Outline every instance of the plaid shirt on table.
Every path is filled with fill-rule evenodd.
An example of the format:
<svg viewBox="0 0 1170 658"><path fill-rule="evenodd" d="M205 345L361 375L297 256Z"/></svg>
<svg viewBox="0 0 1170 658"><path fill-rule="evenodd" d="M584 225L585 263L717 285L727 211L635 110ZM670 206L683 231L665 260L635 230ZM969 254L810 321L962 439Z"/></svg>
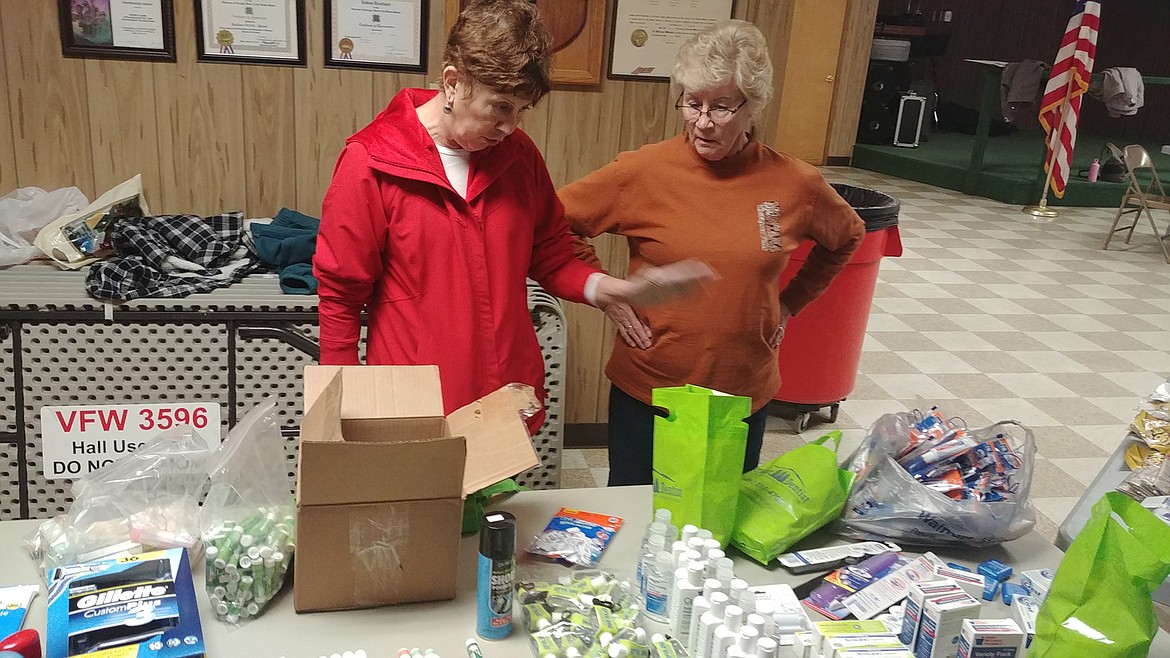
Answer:
<svg viewBox="0 0 1170 658"><path fill-rule="evenodd" d="M191 215L172 215L121 219L113 228L112 241L117 255L91 267L86 279L86 291L95 298L114 301L127 301L147 297L181 297L232 285L260 267L260 262L249 253L244 243L244 220L242 212L236 212L206 217Z"/></svg>

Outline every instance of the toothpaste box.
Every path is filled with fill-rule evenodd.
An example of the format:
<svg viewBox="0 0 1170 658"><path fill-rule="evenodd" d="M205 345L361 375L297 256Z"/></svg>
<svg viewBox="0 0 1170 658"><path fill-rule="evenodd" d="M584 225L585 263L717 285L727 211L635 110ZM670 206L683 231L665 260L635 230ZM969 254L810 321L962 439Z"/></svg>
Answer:
<svg viewBox="0 0 1170 658"><path fill-rule="evenodd" d="M958 658L1023 658L1025 649L1023 633L1013 619L966 619L962 623L957 655Z"/></svg>
<svg viewBox="0 0 1170 658"><path fill-rule="evenodd" d="M1021 584L1033 598L1041 602L1045 599L1051 586L1054 575L1054 571L1047 569L1034 570L1024 571L1020 573L1020 580Z"/></svg>
<svg viewBox="0 0 1170 658"><path fill-rule="evenodd" d="M840 654L840 658L913 658L913 654L903 647L898 648L863 648L848 650Z"/></svg>
<svg viewBox="0 0 1170 658"><path fill-rule="evenodd" d="M986 578L982 574L954 569L947 566L941 566L936 568L936 574L941 578L951 579L964 589L967 594L974 598L979 599L983 596L986 584Z"/></svg>
<svg viewBox="0 0 1170 658"><path fill-rule="evenodd" d="M828 657L832 657L832 649L829 645L828 640L833 637L849 635L880 634L888 634L888 629L883 622L875 620L868 620L864 621L830 621L814 622L813 627L814 650L820 654Z"/></svg>
<svg viewBox="0 0 1170 658"><path fill-rule="evenodd" d="M963 619L978 618L982 607L981 602L965 593L957 593L951 595L926 601L914 650L915 658L952 658L956 657L958 640Z"/></svg>
<svg viewBox="0 0 1170 658"><path fill-rule="evenodd" d="M1040 606L1040 601L1031 596L1025 595L1016 595L1011 602L1011 608L1014 618L1025 637L1024 644L1025 648L1029 647L1036 630L1036 621Z"/></svg>
<svg viewBox="0 0 1170 658"><path fill-rule="evenodd" d="M799 631L793 635L793 642L790 653L797 658L820 658L820 654L817 648L816 639L811 631Z"/></svg>
<svg viewBox="0 0 1170 658"><path fill-rule="evenodd" d="M90 658L185 658L205 656L205 650L188 555L184 549L170 549L70 566L56 571L48 593L47 647L46 658L65 658L84 655Z"/></svg>
<svg viewBox="0 0 1170 658"><path fill-rule="evenodd" d="M21 630L28 609L33 599L39 591L39 585L20 585L8 587L0 587L0 641Z"/></svg>
<svg viewBox="0 0 1170 658"><path fill-rule="evenodd" d="M842 654L859 649L896 649L905 650L905 646L892 634L866 634L862 635L849 635L833 637L828 640L831 651L824 654L824 658L841 658Z"/></svg>
<svg viewBox="0 0 1170 658"><path fill-rule="evenodd" d="M912 583L908 593L901 626L898 637L901 642L913 651L920 625L922 609L926 600L955 594L965 591L951 579L922 583Z"/></svg>

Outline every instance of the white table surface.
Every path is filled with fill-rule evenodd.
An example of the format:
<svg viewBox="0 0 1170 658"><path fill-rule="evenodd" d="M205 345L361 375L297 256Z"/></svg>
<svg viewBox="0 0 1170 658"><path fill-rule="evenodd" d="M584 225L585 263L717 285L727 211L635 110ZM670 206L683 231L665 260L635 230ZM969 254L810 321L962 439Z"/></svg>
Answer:
<svg viewBox="0 0 1170 658"><path fill-rule="evenodd" d="M476 537L464 537L462 545L458 598L454 601L397 606L365 610L297 615L293 609L289 585L262 616L233 632L215 619L202 586L202 565L194 565L196 586L208 657L215 658L238 656L252 658L310 658L363 648L371 658L396 658L398 647L434 647L443 658L465 657L464 640L474 634ZM620 516L627 522L604 554L600 567L626 571L631 577L642 534L652 515L650 486L601 489L575 489L521 493L498 506L515 514L518 518L517 547L523 546L539 532L560 506ZM1013 566L1016 571L1058 566L1063 553L1034 532L1018 540L986 550L958 549L934 551L944 559L972 566L993 557ZM23 539L36 529L38 521L0 522L0 586L39 583L34 564L25 550ZM784 583L796 586L812 576L793 576L781 567L765 568L732 550L737 575L752 585ZM532 655L523 632L518 631L502 642L479 641L485 658L525 658ZM25 625L44 634L46 614L43 584L41 594L34 601ZM823 531L804 540L797 549L847 541ZM984 617L1010 617L1009 609L998 601L984 603ZM1160 631L1150 655L1170 656L1170 636Z"/></svg>

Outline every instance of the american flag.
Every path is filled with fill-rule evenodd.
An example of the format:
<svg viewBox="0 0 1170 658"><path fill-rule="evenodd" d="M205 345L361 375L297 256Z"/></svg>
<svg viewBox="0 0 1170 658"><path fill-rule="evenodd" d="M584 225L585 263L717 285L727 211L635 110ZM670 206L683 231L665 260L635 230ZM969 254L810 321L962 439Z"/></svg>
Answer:
<svg viewBox="0 0 1170 658"><path fill-rule="evenodd" d="M1064 195L1070 171L1082 96L1088 89L1094 63L1100 16L1100 3L1094 0L1078 0L1061 43L1043 98L1039 118L1048 136L1048 152L1045 164L1046 173L1052 168L1052 190L1059 199ZM1053 132L1058 129L1060 134L1054 140Z"/></svg>

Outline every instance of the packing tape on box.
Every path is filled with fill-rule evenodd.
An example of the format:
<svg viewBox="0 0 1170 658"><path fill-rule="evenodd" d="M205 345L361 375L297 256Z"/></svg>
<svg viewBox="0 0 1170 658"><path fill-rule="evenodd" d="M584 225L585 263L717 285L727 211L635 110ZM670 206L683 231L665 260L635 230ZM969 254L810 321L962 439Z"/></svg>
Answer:
<svg viewBox="0 0 1170 658"><path fill-rule="evenodd" d="M354 576L354 603L359 606L380 605L386 603L386 593L398 591L402 585L402 563L399 547L406 542L409 532L409 523L405 515L398 514L393 507L386 507L376 510L363 506L361 510L350 514L349 525L351 569Z"/></svg>

